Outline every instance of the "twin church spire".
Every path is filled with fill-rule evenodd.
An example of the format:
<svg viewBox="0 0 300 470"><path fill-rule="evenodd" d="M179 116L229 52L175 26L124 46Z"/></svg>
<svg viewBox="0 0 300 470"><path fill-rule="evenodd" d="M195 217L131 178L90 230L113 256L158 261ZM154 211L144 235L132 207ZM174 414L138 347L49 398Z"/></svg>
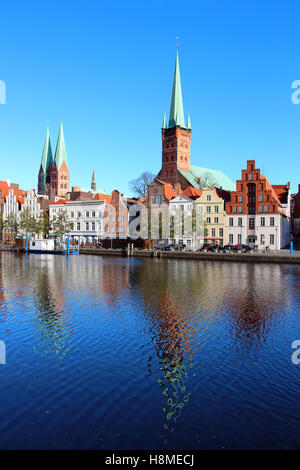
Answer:
<svg viewBox="0 0 300 470"><path fill-rule="evenodd" d="M51 188L54 195L62 195L69 190L69 174L67 162L67 156L63 128L63 124L61 123L58 137L54 159L53 157L50 138L49 129L47 128L41 162L40 172L38 178L38 192L41 194L46 194Z"/></svg>
<svg viewBox="0 0 300 470"><path fill-rule="evenodd" d="M182 94L180 72L179 65L178 50L176 56L174 76L173 83L171 103L170 110L168 127L166 121L166 117L164 114L162 129L172 128L178 126L187 129L191 129L191 122L189 114L188 116L187 123L185 123L184 115Z"/></svg>

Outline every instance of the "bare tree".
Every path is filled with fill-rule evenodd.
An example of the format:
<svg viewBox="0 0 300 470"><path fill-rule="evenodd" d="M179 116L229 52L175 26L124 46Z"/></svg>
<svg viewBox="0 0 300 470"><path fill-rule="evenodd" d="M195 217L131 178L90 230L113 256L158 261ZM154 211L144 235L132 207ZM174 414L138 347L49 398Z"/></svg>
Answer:
<svg viewBox="0 0 300 470"><path fill-rule="evenodd" d="M155 175L149 172L143 172L141 176L139 178L129 181L129 186L132 193L137 197L146 197L148 192L148 187L150 183L154 180L155 176Z"/></svg>
<svg viewBox="0 0 300 470"><path fill-rule="evenodd" d="M218 186L218 184L213 174L208 171L204 173L203 173L201 177L199 188L200 189L202 189L206 187L207 186Z"/></svg>

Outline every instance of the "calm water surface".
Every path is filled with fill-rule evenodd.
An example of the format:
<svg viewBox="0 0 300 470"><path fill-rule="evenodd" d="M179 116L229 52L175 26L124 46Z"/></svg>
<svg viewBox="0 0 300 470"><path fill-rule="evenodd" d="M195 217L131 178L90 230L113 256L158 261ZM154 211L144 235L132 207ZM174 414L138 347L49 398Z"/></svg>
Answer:
<svg viewBox="0 0 300 470"><path fill-rule="evenodd" d="M0 252L0 339L6 342L7 365L0 365L0 449L7 449L227 449L249 449L300 448L300 367L291 362L291 343L300 337L300 266L170 260L132 259L84 256L65 257L46 255L16 255Z"/></svg>

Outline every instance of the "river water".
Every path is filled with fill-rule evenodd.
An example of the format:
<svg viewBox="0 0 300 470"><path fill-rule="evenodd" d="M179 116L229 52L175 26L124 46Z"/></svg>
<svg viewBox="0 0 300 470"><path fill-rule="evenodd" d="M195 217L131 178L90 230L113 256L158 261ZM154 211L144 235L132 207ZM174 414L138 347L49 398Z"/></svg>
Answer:
<svg viewBox="0 0 300 470"><path fill-rule="evenodd" d="M90 256L15 255L10 253L0 253L0 340L4 341L6 350L6 364L0 364L0 449L300 449L300 366L292 363L292 342L300 338L300 266L288 265L177 260L134 259Z"/></svg>

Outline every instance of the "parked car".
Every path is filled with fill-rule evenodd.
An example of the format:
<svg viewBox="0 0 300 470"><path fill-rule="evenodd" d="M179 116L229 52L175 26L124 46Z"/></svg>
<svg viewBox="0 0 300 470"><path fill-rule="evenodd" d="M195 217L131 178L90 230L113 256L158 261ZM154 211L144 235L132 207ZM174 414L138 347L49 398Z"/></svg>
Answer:
<svg viewBox="0 0 300 470"><path fill-rule="evenodd" d="M245 253L251 251L252 249L249 245L243 244L238 244L234 246L234 251L236 252L240 252Z"/></svg>
<svg viewBox="0 0 300 470"><path fill-rule="evenodd" d="M218 244L213 244L215 245L211 245L211 251L215 252L222 251L222 247Z"/></svg>
<svg viewBox="0 0 300 470"><path fill-rule="evenodd" d="M163 249L165 250L163 251L173 251L175 249L175 245L173 244L168 244L170 245L165 245Z"/></svg>
<svg viewBox="0 0 300 470"><path fill-rule="evenodd" d="M222 246L222 251L225 252L232 252L234 250L234 246L229 244L227 246L226 244L223 248Z"/></svg>
<svg viewBox="0 0 300 470"><path fill-rule="evenodd" d="M212 251L212 245L208 243L204 243L202 247L201 247L199 251L203 251L207 252L208 251Z"/></svg>

